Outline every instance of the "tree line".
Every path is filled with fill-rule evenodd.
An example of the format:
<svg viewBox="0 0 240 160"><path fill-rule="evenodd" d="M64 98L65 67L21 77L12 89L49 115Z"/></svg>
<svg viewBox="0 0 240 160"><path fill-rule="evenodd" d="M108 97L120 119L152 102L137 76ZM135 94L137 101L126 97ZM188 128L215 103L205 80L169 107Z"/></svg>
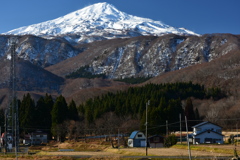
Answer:
<svg viewBox="0 0 240 160"><path fill-rule="evenodd" d="M19 109L19 120L20 132L22 135L40 129L61 140L63 140L66 136L72 139L89 134L99 135L106 134L112 134L116 133L116 128L121 128L121 132L129 133L135 129L145 131L146 113L146 107L148 107L147 111L149 132L150 135L166 133L165 127L158 127L166 123L166 119L170 123L179 121L179 114L184 115L190 120L199 120L201 118L196 107L195 111L190 96L199 99L205 99L209 98L218 99L225 96L223 92L218 88L205 89L203 85L195 84L191 82L185 83L179 83L157 84L149 84L139 87L131 87L125 91L120 91L116 93L108 93L104 95L89 99L84 103L77 106L73 99L68 105L62 94L53 100L52 96L47 94L39 99L36 103L29 93L23 96L22 100L17 100ZM4 123L4 112L0 110L0 122L2 126ZM182 101L187 102L184 107ZM171 130L176 130L177 128L172 127ZM150 104L145 104L150 100Z"/></svg>
<svg viewBox="0 0 240 160"><path fill-rule="evenodd" d="M131 87L126 91L120 91L115 94L114 93L110 93L103 95L100 97L91 98L84 103L79 106L79 111L82 116L85 120L87 124L93 124L97 121L106 113L110 112L114 114L118 117L122 118L129 122L130 124L133 123L131 120L136 120L139 125L135 124L131 124L139 129L144 130L145 126L146 118L146 102L151 101L147 111L148 117L148 124L150 128L154 128L149 131L150 134L158 134L166 132L165 128L157 127L164 124L165 124L167 119L169 123L179 121L179 114L181 114L183 118L185 114L189 120L197 120L201 119L197 109L194 110L190 96L199 99L206 99L211 98L216 100L225 97L225 94L219 88L215 88L205 89L203 85L195 84L191 82L186 83L181 82L177 83L157 84L147 84L141 87ZM182 105L182 101L187 101L185 106ZM176 127L171 129L176 131Z"/></svg>

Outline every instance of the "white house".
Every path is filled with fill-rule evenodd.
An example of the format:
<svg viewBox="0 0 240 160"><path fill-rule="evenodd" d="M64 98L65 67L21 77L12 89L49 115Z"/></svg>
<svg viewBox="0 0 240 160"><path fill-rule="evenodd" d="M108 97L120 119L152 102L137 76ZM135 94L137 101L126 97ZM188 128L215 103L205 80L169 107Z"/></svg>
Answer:
<svg viewBox="0 0 240 160"><path fill-rule="evenodd" d="M193 129L192 137L193 141L193 144L206 143L214 143L223 144L223 139L224 135L222 135L222 127L219 126L210 122L206 121L207 122L203 122L192 127Z"/></svg>

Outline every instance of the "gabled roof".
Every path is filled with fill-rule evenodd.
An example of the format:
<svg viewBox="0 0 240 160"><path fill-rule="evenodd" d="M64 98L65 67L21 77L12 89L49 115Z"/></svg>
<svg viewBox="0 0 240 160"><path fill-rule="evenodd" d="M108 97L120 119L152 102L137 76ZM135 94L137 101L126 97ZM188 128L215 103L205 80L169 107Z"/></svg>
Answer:
<svg viewBox="0 0 240 160"><path fill-rule="evenodd" d="M201 123L200 123L194 126L191 127L193 128L197 128L206 124L210 123L221 128L223 127L220 126L215 124L208 121L206 121Z"/></svg>
<svg viewBox="0 0 240 160"><path fill-rule="evenodd" d="M158 137L165 138L162 136L158 135L155 135L148 137L148 139L154 137Z"/></svg>
<svg viewBox="0 0 240 160"><path fill-rule="evenodd" d="M212 130L207 130L205 131L200 133L194 136L198 136L204 133L209 132L209 131L222 136L225 136L221 134Z"/></svg>
<svg viewBox="0 0 240 160"><path fill-rule="evenodd" d="M140 132L142 131L133 131L130 136L129 139L134 139L136 135Z"/></svg>

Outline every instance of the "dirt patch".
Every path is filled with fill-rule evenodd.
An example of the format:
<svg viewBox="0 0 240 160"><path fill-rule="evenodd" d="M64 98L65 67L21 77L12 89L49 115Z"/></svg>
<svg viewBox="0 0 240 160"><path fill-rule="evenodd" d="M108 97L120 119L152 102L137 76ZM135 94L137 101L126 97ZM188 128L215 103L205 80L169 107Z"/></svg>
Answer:
<svg viewBox="0 0 240 160"><path fill-rule="evenodd" d="M184 149L168 148L149 148L148 151L148 155L165 156L188 156L188 150ZM231 156L230 154L226 154L210 152L202 151L193 151L192 149L191 154L191 155L196 157L199 156ZM130 148L126 149L121 149L121 150L129 152L132 152L145 154L146 152L145 148Z"/></svg>
<svg viewBox="0 0 240 160"><path fill-rule="evenodd" d="M58 144L58 148L71 148L75 145L65 142L67 143L62 143Z"/></svg>

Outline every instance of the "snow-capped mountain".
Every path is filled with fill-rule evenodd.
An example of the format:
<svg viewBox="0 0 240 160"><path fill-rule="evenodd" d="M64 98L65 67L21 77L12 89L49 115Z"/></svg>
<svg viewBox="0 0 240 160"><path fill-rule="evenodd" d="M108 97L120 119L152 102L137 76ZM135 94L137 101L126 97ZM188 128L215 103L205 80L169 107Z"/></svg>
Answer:
<svg viewBox="0 0 240 160"><path fill-rule="evenodd" d="M116 9L113 5L112 5L105 2L101 3L97 3L76 11L59 18L36 24L15 29L3 34L25 35L30 34L40 36L55 36L66 35L63 37L69 41L84 42L89 42L93 41L97 39L107 39L119 37L132 37L142 35L162 35L171 33L181 35L198 35L193 32L183 28L175 28L158 21L150 20L152 19L143 18L127 14ZM72 35L75 34L74 38L68 35ZM76 37L76 34L80 36Z"/></svg>

